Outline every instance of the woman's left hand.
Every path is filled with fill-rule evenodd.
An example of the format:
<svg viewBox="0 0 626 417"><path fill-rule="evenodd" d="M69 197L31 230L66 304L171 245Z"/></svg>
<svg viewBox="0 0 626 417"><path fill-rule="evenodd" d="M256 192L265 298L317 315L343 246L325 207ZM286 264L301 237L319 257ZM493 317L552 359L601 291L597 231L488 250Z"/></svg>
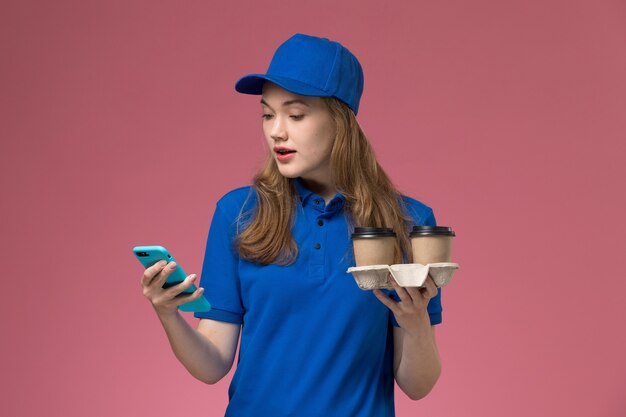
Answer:
<svg viewBox="0 0 626 417"><path fill-rule="evenodd" d="M401 301L397 302L377 289L373 290L374 295L393 312L394 316L400 327L410 334L418 334L420 330L426 322L430 327L430 320L427 310L427 306L430 299L437 295L438 291L434 282L430 276L428 276L422 287L402 287L398 285L394 278L390 276L389 280Z"/></svg>

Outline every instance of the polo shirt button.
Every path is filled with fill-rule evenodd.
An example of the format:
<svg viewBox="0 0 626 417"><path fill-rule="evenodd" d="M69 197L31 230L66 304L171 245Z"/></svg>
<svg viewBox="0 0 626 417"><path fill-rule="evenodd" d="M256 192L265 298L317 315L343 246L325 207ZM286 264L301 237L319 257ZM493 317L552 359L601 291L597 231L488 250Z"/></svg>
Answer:
<svg viewBox="0 0 626 417"><path fill-rule="evenodd" d="M318 243L317 242L314 246L315 249L320 249L321 247L322 246Z"/></svg>
<svg viewBox="0 0 626 417"><path fill-rule="evenodd" d="M323 226L324 223L323 220L318 220L317 224L320 226Z"/></svg>
<svg viewBox="0 0 626 417"><path fill-rule="evenodd" d="M319 204L318 205L320 204L320 200L318 199L316 199L314 200L315 204Z"/></svg>

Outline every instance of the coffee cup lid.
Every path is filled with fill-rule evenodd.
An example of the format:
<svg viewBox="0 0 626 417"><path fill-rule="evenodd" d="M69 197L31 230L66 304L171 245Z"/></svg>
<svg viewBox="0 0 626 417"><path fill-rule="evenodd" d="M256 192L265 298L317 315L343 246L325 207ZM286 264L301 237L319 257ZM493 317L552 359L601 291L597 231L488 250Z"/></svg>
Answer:
<svg viewBox="0 0 626 417"><path fill-rule="evenodd" d="M451 227L443 226L414 226L410 234L410 237L429 236L433 235L444 236L455 236L455 232L453 231Z"/></svg>
<svg viewBox="0 0 626 417"><path fill-rule="evenodd" d="M396 233L390 228L363 227L355 227L354 231L352 234L352 239L359 238L369 238L392 237L396 237Z"/></svg>

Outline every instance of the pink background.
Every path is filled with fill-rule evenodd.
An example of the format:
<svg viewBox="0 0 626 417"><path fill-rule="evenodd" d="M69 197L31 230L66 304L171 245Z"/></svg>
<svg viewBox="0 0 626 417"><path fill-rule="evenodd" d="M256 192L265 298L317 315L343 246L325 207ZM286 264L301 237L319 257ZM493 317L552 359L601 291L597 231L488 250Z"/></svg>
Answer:
<svg viewBox="0 0 626 417"><path fill-rule="evenodd" d="M143 270L130 251L138 244L162 244L172 251L188 273L200 273L206 236L216 200L226 191L248 183L264 155L258 98L236 94L232 85L241 75L265 70L275 47L295 32L337 38L358 56L365 70L365 91L358 117L384 167L401 190L433 207L439 223L455 227L455 257L462 267L444 293L444 323L436 330L444 368L439 384L426 399L414 403L397 391L397 416L626 416L626 359L624 249L626 102L626 2L600 0L343 2L324 0L312 2L44 1L2 1L0 12L1 249L3 268L0 416L223 415L231 375L213 387L189 376L171 352L162 328L138 285Z"/></svg>

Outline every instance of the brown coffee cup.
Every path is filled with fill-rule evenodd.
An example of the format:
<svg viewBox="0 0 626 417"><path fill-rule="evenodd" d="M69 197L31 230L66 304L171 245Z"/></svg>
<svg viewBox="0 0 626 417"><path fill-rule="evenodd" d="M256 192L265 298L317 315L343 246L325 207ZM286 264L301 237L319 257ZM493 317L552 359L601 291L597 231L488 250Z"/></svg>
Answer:
<svg viewBox="0 0 626 417"><path fill-rule="evenodd" d="M388 265L393 263L396 237L396 233L391 228L355 227L354 233L352 233L353 247L356 264L356 266L381 265Z"/></svg>
<svg viewBox="0 0 626 417"><path fill-rule="evenodd" d="M410 235L413 259L413 263L417 263L425 265L430 263L451 262L452 240L455 234L450 227L442 226L414 226Z"/></svg>

